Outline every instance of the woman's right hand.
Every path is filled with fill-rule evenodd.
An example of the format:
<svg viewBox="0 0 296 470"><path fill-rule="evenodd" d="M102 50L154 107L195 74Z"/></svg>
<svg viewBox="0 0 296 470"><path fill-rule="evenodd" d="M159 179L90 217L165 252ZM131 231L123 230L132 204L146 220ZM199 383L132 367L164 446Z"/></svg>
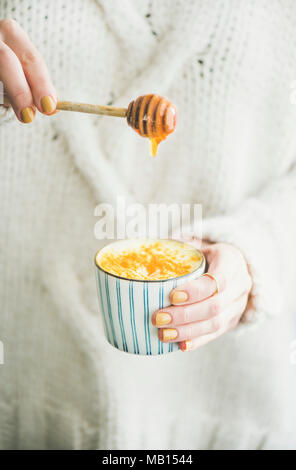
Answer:
<svg viewBox="0 0 296 470"><path fill-rule="evenodd" d="M35 119L36 107L42 114L51 115L56 112L57 94L52 82L46 65L41 55L31 41L26 33L17 22L11 19L4 19L0 21L0 81L2 81L4 86L4 90L15 113L20 122L25 123L30 123Z"/></svg>

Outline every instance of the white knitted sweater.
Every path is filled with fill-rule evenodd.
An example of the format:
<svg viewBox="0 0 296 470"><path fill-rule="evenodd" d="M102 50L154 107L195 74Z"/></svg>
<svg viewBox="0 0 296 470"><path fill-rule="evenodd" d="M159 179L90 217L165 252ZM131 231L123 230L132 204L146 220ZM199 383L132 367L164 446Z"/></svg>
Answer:
<svg viewBox="0 0 296 470"><path fill-rule="evenodd" d="M141 93L155 92L169 97L179 108L178 130L160 146L159 157L153 160L148 155L147 143L128 128L123 120L62 112L50 118L39 115L33 124L25 126L7 115L0 118L0 214L1 283L0 288L0 337L5 349L5 364L0 367L0 448L151 448L239 449L296 447L295 418L295 371L290 362L290 343L296 336L289 311L294 300L296 237L295 207L296 189L296 107L289 100L291 82L296 79L296 4L291 0L11 0L0 2L0 18L13 17L22 25L44 56L61 99L125 106ZM100 202L114 202L117 195L126 196L133 202L202 203L204 219L204 236L214 241L232 242L241 249L249 263L254 282L254 310L246 313L246 321L258 324L257 329L241 325L238 331L228 334L192 353L178 353L156 358L136 357L119 352L106 343L99 314L93 267L93 256L99 246L94 237L94 208Z"/></svg>

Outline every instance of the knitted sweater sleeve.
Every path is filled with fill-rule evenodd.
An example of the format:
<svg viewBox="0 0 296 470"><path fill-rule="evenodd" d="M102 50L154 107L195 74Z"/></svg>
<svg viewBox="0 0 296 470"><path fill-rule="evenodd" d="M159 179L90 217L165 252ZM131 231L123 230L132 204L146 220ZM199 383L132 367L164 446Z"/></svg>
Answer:
<svg viewBox="0 0 296 470"><path fill-rule="evenodd" d="M294 284L296 276L296 163L288 174L274 182L264 189L255 197L250 197L237 209L230 213L220 216L207 219L203 221L203 238L211 241L231 243L239 248L246 258L253 281L253 287L251 292L249 305L242 318L243 323L253 323L277 314L287 308L295 308Z"/></svg>
<svg viewBox="0 0 296 470"><path fill-rule="evenodd" d="M13 109L11 107L7 107L3 106L0 105L0 126L7 123L11 121L13 121L14 115Z"/></svg>

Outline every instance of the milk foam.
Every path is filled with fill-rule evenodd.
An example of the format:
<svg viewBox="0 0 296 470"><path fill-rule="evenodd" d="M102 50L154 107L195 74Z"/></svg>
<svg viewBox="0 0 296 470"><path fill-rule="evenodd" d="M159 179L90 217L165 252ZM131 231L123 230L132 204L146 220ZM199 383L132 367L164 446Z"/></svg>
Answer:
<svg viewBox="0 0 296 470"><path fill-rule="evenodd" d="M175 278L191 273L200 267L203 261L203 255L193 247L184 243L173 240L162 240L139 239L135 240L126 240L115 242L105 247L96 254L96 264L105 271L113 275L129 279L140 280L159 280Z"/></svg>

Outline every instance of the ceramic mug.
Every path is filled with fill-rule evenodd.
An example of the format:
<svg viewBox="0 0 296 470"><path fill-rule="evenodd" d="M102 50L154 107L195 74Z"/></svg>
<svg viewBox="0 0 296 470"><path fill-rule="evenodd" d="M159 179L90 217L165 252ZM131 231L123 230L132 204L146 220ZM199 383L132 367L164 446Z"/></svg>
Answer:
<svg viewBox="0 0 296 470"><path fill-rule="evenodd" d="M111 243L97 252L95 259L96 273L99 301L104 323L106 338L111 345L124 352L141 355L160 355L179 350L178 343L162 343L158 337L158 329L152 325L151 320L153 314L156 310L164 308L170 305L169 294L177 286L198 278L205 272L205 259L201 252L193 248L201 257L200 265L193 271L188 274L178 277L160 280L146 280L130 279L118 276L105 271L99 266L100 257L109 249L119 249L131 248L147 240L124 240Z"/></svg>

